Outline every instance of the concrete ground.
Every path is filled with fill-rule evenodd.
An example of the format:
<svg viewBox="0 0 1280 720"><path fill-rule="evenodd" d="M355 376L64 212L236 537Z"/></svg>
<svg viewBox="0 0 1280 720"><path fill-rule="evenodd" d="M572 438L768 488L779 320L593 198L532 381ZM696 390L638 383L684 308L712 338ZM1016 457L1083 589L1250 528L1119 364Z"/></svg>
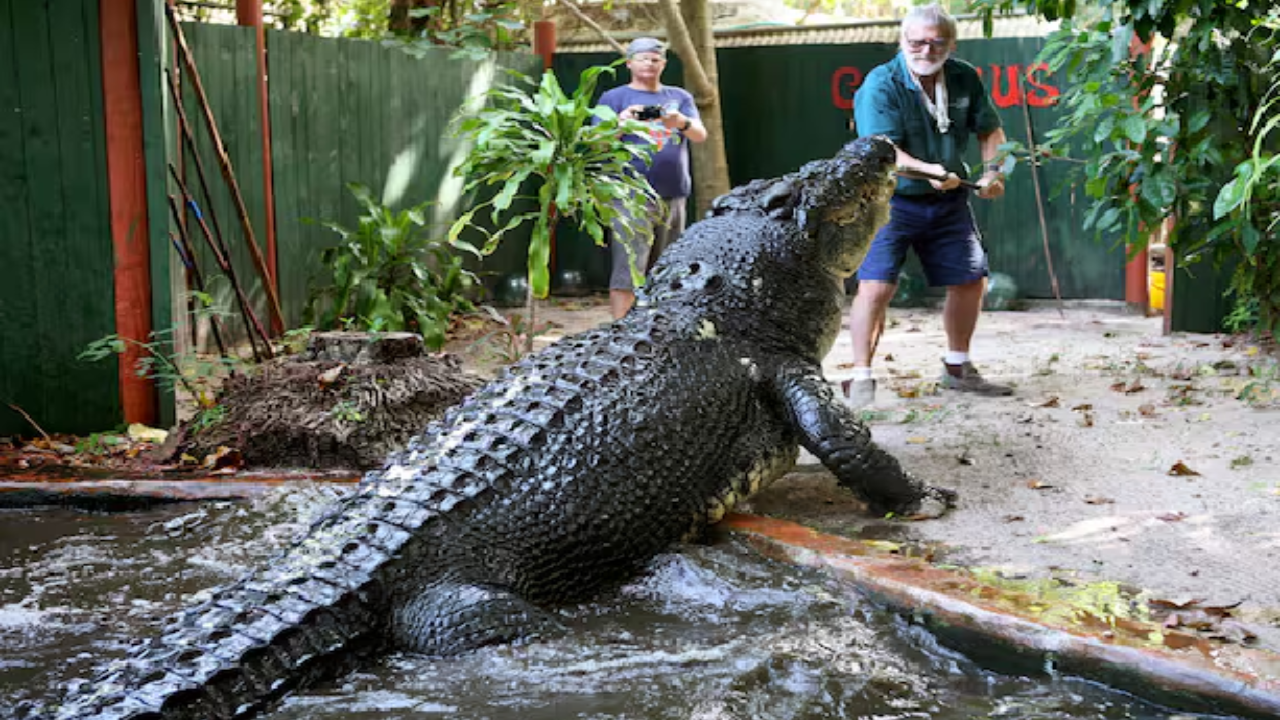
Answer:
<svg viewBox="0 0 1280 720"><path fill-rule="evenodd" d="M1053 602L1091 604L1091 611L1126 614L1223 642L1280 650L1280 367L1267 349L1237 337L1162 333L1160 318L1145 318L1106 303L984 313L973 344L973 358L988 377L1017 387L1011 398L980 398L940 391L936 385L944 339L937 310L894 310L874 364L880 382L876 405L863 411L875 439L920 478L960 491L960 507L941 519L914 523L870 517L805 453L799 469L750 503L747 511L797 521L835 534L877 541L944 566L959 566L1000 586L1035 589ZM586 329L609 319L600 302L577 302L547 309L545 315L561 327L549 336ZM849 375L850 341L844 333L823 364L833 383Z"/></svg>

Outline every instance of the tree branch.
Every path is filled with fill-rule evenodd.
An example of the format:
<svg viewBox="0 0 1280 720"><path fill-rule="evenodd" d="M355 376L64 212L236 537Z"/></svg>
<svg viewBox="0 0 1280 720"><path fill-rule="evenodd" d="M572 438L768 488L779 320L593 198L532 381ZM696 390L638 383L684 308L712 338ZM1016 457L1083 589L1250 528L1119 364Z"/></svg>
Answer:
<svg viewBox="0 0 1280 720"><path fill-rule="evenodd" d="M571 0L557 0L560 4L568 9L580 20L587 25L597 33L607 42L616 49L619 54L626 57L626 49L612 37L597 23L589 17Z"/></svg>
<svg viewBox="0 0 1280 720"><path fill-rule="evenodd" d="M714 102L717 96L717 90L707 74L679 9L678 0L660 0L669 36L667 40L680 56L684 66L687 89L691 89L699 106ZM708 52L715 52L712 46Z"/></svg>
<svg viewBox="0 0 1280 720"><path fill-rule="evenodd" d="M49 434L24 410L16 404L6 400L5 404L15 411L20 414L38 431L39 431L46 441L52 443L53 441Z"/></svg>

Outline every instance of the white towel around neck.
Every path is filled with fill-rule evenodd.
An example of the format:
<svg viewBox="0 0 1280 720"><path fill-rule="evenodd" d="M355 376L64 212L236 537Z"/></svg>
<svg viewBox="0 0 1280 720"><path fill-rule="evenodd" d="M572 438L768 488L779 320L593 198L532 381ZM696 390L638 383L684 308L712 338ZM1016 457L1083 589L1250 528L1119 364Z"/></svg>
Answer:
<svg viewBox="0 0 1280 720"><path fill-rule="evenodd" d="M951 124L951 120L948 113L948 107L949 99L945 79L945 72L939 71L938 76L935 82L934 97L930 98L928 94L924 89L921 78L912 71L910 74L918 88L930 114L934 119L940 133L947 133Z"/></svg>

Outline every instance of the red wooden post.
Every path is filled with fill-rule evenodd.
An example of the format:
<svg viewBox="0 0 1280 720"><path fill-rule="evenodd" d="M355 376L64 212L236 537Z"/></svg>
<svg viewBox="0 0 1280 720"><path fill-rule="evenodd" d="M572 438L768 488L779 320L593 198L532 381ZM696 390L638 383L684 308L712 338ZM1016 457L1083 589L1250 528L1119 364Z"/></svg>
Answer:
<svg viewBox="0 0 1280 720"><path fill-rule="evenodd" d="M265 259L270 282L278 297L279 291L273 181L273 167L271 143L271 131L268 98L268 76L262 0L237 0L237 21L239 25L256 28L256 82L261 123L260 128L262 151L266 237ZM272 313L272 333L277 336L283 333L282 319Z"/></svg>
<svg viewBox="0 0 1280 720"><path fill-rule="evenodd" d="M551 68L557 43L556 26L554 20L539 20L534 22L533 49L534 53L541 56L543 60L544 70Z"/></svg>
<svg viewBox="0 0 1280 720"><path fill-rule="evenodd" d="M1149 254L1145 246L1142 250L1138 251L1125 263L1125 300L1131 309L1140 310L1144 316L1150 314L1149 281ZM1135 58L1150 52L1151 48L1150 43L1142 43L1135 33L1130 39L1130 55ZM1131 102L1137 109L1140 98L1134 97ZM1150 233L1150 228L1144 228Z"/></svg>
<svg viewBox="0 0 1280 720"><path fill-rule="evenodd" d="M554 20L534 20L533 27L533 50L535 54L540 55L543 61L544 72L549 72L552 67L557 40L556 33L556 26ZM552 222L550 226L548 268L551 273L555 273L557 261L556 242L556 223ZM552 203L551 209L554 218L555 207Z"/></svg>
<svg viewBox="0 0 1280 720"><path fill-rule="evenodd" d="M1149 293L1148 282L1149 254L1147 249L1143 248L1125 263L1125 301L1132 309L1139 310L1145 315L1149 313Z"/></svg>
<svg viewBox="0 0 1280 720"><path fill-rule="evenodd" d="M146 168L144 163L143 122L139 60L139 41L135 0L101 0L99 19L102 83L110 223L113 249L116 332L120 337L147 343L151 332L151 288ZM125 422L155 424L158 419L158 394L153 381L137 376L136 367L142 353L136 346L128 346L119 359L119 379L121 403Z"/></svg>

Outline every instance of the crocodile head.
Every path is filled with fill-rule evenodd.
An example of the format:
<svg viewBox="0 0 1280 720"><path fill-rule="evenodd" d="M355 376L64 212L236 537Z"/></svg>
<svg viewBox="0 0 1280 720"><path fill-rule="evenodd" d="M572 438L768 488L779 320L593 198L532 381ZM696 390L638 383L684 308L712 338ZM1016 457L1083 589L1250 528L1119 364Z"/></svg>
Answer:
<svg viewBox="0 0 1280 720"><path fill-rule="evenodd" d="M845 145L835 157L806 164L796 174L797 191L795 217L796 224L816 241L821 264L841 278L851 276L862 262L877 231L888 221L889 204L895 185L892 173L896 159L895 147L886 139L879 136L859 139Z"/></svg>
<svg viewBox="0 0 1280 720"><path fill-rule="evenodd" d="M832 158L814 161L781 178L755 180L716 199L706 219L690 225L682 237L663 252L637 296L636 306L641 312L674 310L700 333L749 338L756 346L787 347L806 356L825 353L838 334L844 297L843 280L855 271L864 258L876 232L888 219L888 201L894 191L895 148L887 139L874 137L851 141Z"/></svg>

